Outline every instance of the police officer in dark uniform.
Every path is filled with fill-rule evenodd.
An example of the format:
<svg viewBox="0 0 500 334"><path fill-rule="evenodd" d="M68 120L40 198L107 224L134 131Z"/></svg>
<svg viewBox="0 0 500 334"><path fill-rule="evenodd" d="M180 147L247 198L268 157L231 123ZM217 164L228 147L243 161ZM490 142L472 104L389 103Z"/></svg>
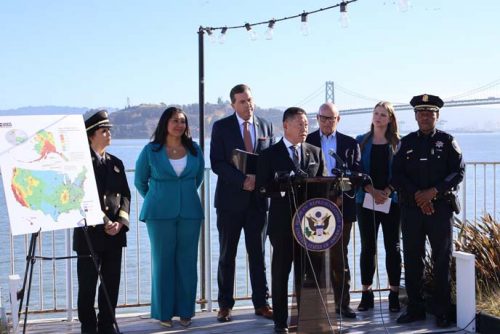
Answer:
<svg viewBox="0 0 500 334"><path fill-rule="evenodd" d="M455 190L464 177L465 169L461 151L456 141L450 134L436 129L440 109L444 103L438 96L425 94L413 97L410 103L414 108L415 117L420 129L402 138L400 147L393 160L393 178L391 184L398 189L400 195L402 230L404 252L405 280L409 303L405 312L397 319L397 323L407 323L425 319L426 314L422 294L426 236L428 237L432 250L434 282L433 299L433 309L438 327L449 327L450 299L450 267L452 244L453 211L458 211Z"/></svg>
<svg viewBox="0 0 500 334"><path fill-rule="evenodd" d="M104 151L111 141L110 125L107 111L99 111L86 120L85 124L90 147L92 160L103 217L103 224L88 227L88 234L111 302L112 312L111 312L103 291L102 281L99 287L98 302L99 313L97 317L94 306L98 276L93 262L89 255L89 248L82 228L75 228L73 238L73 249L78 253L77 270L79 287L78 296L78 313L82 333L114 334L114 311L116 307L118 298L121 272L122 248L126 246L126 233L129 228L130 192L126 177L124 166L121 160ZM98 222L87 222L91 225Z"/></svg>

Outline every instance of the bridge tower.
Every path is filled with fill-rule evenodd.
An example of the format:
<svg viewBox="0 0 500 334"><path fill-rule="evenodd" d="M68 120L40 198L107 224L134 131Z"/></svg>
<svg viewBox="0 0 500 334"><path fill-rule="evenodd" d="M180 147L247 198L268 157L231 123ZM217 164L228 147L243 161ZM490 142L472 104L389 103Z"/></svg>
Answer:
<svg viewBox="0 0 500 334"><path fill-rule="evenodd" d="M334 103L334 82L332 81L326 81L325 84L325 102L330 102Z"/></svg>

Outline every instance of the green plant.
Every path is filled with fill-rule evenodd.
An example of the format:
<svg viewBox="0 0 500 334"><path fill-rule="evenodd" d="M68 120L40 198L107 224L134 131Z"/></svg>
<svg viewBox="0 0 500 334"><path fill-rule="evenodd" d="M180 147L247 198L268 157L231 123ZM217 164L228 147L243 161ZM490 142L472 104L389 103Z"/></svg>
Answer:
<svg viewBox="0 0 500 334"><path fill-rule="evenodd" d="M500 225L491 215L487 214L478 221L471 222L467 221L461 221L455 217L454 229L457 233L454 242L455 250L475 254L476 284L477 304L478 310L484 311L495 316L500 316L500 238ZM424 288L427 293L432 294L433 263L429 252L426 251L424 278ZM453 299L456 291L455 262L453 259L451 269L451 285Z"/></svg>

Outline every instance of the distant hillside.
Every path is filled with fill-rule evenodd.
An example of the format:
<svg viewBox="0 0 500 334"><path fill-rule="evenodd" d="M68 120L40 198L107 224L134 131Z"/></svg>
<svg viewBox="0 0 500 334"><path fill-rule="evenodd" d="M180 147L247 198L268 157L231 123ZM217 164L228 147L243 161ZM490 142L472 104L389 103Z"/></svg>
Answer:
<svg viewBox="0 0 500 334"><path fill-rule="evenodd" d="M170 106L165 104L143 104L119 110L112 108L107 108L110 113L110 118L113 125L113 137L119 139L141 139L150 138L154 131L161 115L166 108ZM49 106L29 107L5 110L0 110L0 116L17 115L57 115L82 114L84 119L95 113L97 109L92 109L75 107ZM222 102L218 104L211 104L207 103L205 106L205 136L210 137L212 126L214 122L234 112L230 104L226 102ZM192 136L199 137L199 109L198 104L189 104L187 105L176 105L186 112ZM278 109L263 109L256 107L256 115L262 115L274 124L278 133L281 133L281 127L282 111Z"/></svg>
<svg viewBox="0 0 500 334"><path fill-rule="evenodd" d="M4 110L0 110L0 116L15 115L56 115L79 114L83 114L90 109L87 108L77 107L53 106L27 106L29 107L24 107L13 109Z"/></svg>
<svg viewBox="0 0 500 334"><path fill-rule="evenodd" d="M116 111L110 114L110 118L113 125L113 134L114 138L125 139L137 139L150 138L154 131L161 115L168 106L164 104L143 104ZM233 110L229 103L215 104L207 104L205 106L205 137L210 136L213 123L218 120L233 113ZM199 108L198 104L191 104L187 105L176 105L187 113L190 130L193 137L199 137ZM256 115L262 115L274 124L278 132L281 132L282 111L277 109L261 109L256 107ZM83 116L86 117L95 111L89 111Z"/></svg>

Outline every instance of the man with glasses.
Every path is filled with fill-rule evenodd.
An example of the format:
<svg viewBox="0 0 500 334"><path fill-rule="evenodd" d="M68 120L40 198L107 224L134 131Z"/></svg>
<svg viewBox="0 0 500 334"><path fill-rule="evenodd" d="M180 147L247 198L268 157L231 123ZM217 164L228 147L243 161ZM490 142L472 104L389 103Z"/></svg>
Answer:
<svg viewBox="0 0 500 334"><path fill-rule="evenodd" d="M337 169L346 169L352 171L360 171L360 149L358 144L354 138L343 134L337 131L337 127L340 120L339 110L335 104L329 102L320 106L317 116L319 127L317 131L310 133L307 137L306 142L321 148L325 158L328 175L332 176L332 170ZM354 188L343 193L341 209L343 213L343 232L342 237L330 250L330 258L331 276L333 287L337 314L342 313L343 316L349 318L355 318L356 314L349 305L350 299L349 288L350 290L350 271L348 261L348 246L352 224L356 219L356 211L354 197ZM336 158L329 152L335 152L340 159ZM341 162L345 166L338 166ZM339 202L332 198L333 202Z"/></svg>

